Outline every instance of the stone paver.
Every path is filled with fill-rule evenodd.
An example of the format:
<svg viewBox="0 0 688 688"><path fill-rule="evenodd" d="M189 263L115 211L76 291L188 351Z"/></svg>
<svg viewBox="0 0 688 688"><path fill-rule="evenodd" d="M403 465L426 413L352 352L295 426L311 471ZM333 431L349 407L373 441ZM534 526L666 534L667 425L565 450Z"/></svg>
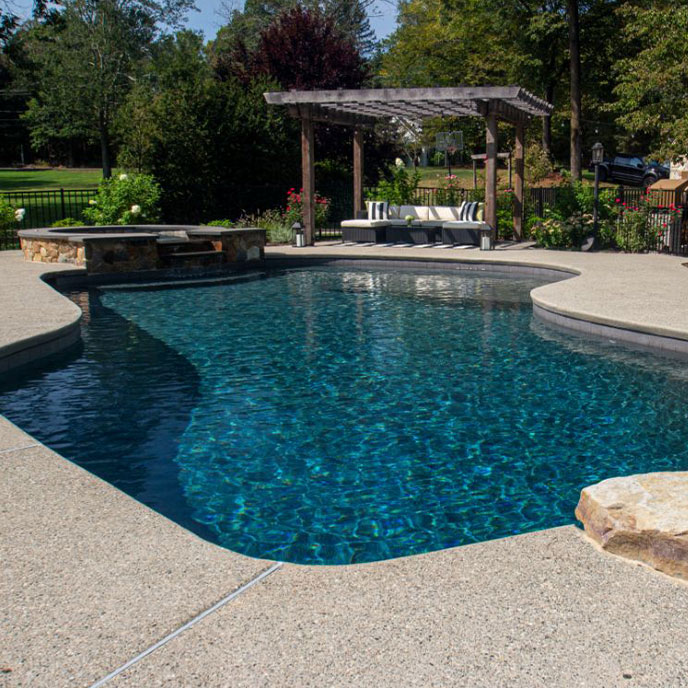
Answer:
<svg viewBox="0 0 688 688"><path fill-rule="evenodd" d="M0 686L54 687L88 686L264 570L270 563L241 556L207 543L42 446L35 448L0 453L0 667Z"/></svg>
<svg viewBox="0 0 688 688"><path fill-rule="evenodd" d="M340 567L285 567L112 681L117 688L191 686L200 688L297 686L416 687L526 688L625 687L678 688L687 684L688 660L684 639L688 636L688 587L647 569L601 553L584 540L580 532L573 526L375 564Z"/></svg>

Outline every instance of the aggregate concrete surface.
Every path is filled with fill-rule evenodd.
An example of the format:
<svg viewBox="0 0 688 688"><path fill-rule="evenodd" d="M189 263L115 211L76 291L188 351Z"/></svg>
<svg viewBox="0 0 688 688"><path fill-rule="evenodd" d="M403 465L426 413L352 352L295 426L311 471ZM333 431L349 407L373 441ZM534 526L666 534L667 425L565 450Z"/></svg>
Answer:
<svg viewBox="0 0 688 688"><path fill-rule="evenodd" d="M2 314L2 323L0 327L0 356L27 346L35 344L59 331L77 324L81 316L81 312L77 305L62 296L52 288L41 280L40 276L49 272L75 270L75 265L32 263L25 261L21 251L0 251L0 314Z"/></svg>
<svg viewBox="0 0 688 688"><path fill-rule="evenodd" d="M286 566L218 612L112 681L117 688L191 686L204 688L290 686L388 686L492 688L645 687L677 688L688 683L688 614L688 587L640 566L598 552L572 526L374 564L338 567Z"/></svg>
<svg viewBox="0 0 688 688"><path fill-rule="evenodd" d="M597 551L573 526L376 564L340 567L309 567L286 565L107 683L114 686L401 686L688 686L688 587L649 569ZM202 540L45 448L0 416L0 686L89 686L266 569L270 564L224 550ZM360 256L500 261L573 270L581 276L538 288L532 296L545 307L618 326L625 322L642 331L688 339L688 271L677 257L538 251L492 251L350 247L339 244L305 249L269 248L269 256ZM0 253L0 344L13 346L32 337L43 337L78 318L74 305L38 279L41 274L64 266L25 264L20 252Z"/></svg>

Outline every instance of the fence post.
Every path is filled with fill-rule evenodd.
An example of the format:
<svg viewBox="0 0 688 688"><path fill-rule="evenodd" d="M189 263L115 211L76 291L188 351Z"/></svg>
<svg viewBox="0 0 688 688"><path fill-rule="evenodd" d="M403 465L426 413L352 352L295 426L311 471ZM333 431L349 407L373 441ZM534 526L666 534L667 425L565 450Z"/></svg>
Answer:
<svg viewBox="0 0 688 688"><path fill-rule="evenodd" d="M60 188L61 210L61 218L63 221L66 217L65 209L65 205L64 188Z"/></svg>

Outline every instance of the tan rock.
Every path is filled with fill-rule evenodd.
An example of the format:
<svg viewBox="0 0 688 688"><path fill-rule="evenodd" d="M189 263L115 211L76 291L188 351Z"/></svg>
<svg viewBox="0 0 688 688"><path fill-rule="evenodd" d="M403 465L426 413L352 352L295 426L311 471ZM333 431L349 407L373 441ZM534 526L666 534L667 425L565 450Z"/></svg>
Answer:
<svg viewBox="0 0 688 688"><path fill-rule="evenodd" d="M670 575L688 580L688 472L661 472L609 479L583 489L576 511L576 516L583 524L587 533L606 550L615 554L643 562Z"/></svg>

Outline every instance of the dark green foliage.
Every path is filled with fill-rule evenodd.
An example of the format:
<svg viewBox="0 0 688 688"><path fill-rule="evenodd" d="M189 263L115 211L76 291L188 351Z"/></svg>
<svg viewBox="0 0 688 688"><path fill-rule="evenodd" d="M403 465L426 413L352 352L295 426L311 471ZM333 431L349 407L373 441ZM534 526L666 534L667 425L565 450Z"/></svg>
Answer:
<svg viewBox="0 0 688 688"><path fill-rule="evenodd" d="M280 202L286 180L290 181L298 167L299 144L298 125L279 109L267 106L262 94L272 86L265 80L243 85L233 80L220 81L215 78L205 58L201 38L190 32L183 32L161 44L151 69L153 88L136 89L126 103L120 123L120 134L124 142L119 163L152 173L163 187L162 206L163 216L167 221L196 223L210 217L236 217L243 211L250 212L275 205L269 194L280 192L277 198Z"/></svg>

